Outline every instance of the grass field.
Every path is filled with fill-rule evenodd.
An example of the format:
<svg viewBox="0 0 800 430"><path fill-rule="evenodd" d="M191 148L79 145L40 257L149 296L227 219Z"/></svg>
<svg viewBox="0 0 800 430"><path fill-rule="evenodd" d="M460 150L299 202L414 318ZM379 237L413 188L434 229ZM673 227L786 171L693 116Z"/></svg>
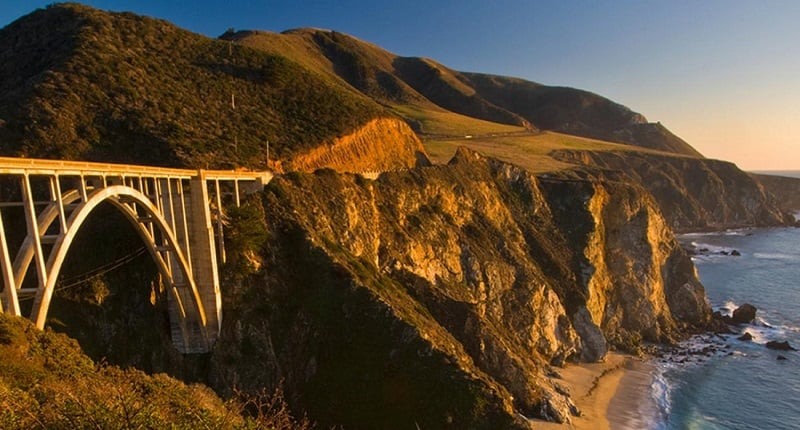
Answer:
<svg viewBox="0 0 800 430"><path fill-rule="evenodd" d="M468 135L472 136L526 132L525 128L521 126L502 124L478 119L443 110L427 109L411 105L396 105L391 108L404 118L410 119L419 122L422 128L423 135L440 136L456 136L463 137Z"/></svg>
<svg viewBox="0 0 800 430"><path fill-rule="evenodd" d="M534 173L540 173L560 170L572 167L572 165L554 159L549 155L552 151L559 150L625 151L635 151L674 156L676 155L623 144L618 144L592 139L552 132L542 132L537 134L494 136L476 136L472 138L448 138L423 140L425 148L432 162L437 163L445 163L449 161L458 147L464 146L487 155L518 165Z"/></svg>

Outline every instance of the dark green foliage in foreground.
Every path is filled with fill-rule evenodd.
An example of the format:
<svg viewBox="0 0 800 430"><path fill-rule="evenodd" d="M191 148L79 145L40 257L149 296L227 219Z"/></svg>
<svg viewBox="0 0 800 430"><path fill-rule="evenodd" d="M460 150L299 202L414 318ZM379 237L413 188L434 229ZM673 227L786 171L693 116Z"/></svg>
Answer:
<svg viewBox="0 0 800 430"><path fill-rule="evenodd" d="M36 11L0 30L0 152L4 154L69 159L87 159L148 164L227 168L236 166L265 167L265 148L269 140L271 158L284 159L295 152L348 132L385 111L378 104L340 84L329 81L283 57L268 54L220 40L210 39L178 28L166 22L125 13L109 13L74 4L60 4Z"/></svg>
<svg viewBox="0 0 800 430"><path fill-rule="evenodd" d="M279 392L271 396L263 394L249 397L239 396L225 403L208 388L200 385L188 385L162 374L151 376L137 370L124 370L114 366L96 365L83 354L75 341L63 335L37 329L26 320L0 315L0 429L149 428L301 429L310 427L306 421L296 422L288 412Z"/></svg>

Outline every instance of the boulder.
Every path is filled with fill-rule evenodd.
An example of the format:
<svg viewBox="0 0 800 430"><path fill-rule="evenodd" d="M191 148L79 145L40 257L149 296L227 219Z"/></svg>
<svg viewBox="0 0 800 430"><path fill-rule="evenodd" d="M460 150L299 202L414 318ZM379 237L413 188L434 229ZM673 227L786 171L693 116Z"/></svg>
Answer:
<svg viewBox="0 0 800 430"><path fill-rule="evenodd" d="M590 363L603 361L608 351L608 346L606 340L598 326L594 323L589 312L585 307L581 307L573 316L573 323L575 330L581 338L581 361Z"/></svg>
<svg viewBox="0 0 800 430"><path fill-rule="evenodd" d="M733 311L732 318L733 322L739 324L747 324L752 322L755 319L757 308L749 303L745 303Z"/></svg>
<svg viewBox="0 0 800 430"><path fill-rule="evenodd" d="M752 341L753 337L749 332L743 332L745 333L737 338L737 339L743 341Z"/></svg>
<svg viewBox="0 0 800 430"><path fill-rule="evenodd" d="M788 341L781 341L783 342L775 341L770 341L766 343L766 347L770 349L780 350L785 351L796 351L796 349L791 346Z"/></svg>
<svg viewBox="0 0 800 430"><path fill-rule="evenodd" d="M732 334L733 332L729 326L732 322L730 317L726 315L722 315L720 311L713 312L711 320L709 322L707 329L713 333L722 334Z"/></svg>
<svg viewBox="0 0 800 430"><path fill-rule="evenodd" d="M778 355L776 358L776 360L780 361L787 360L787 358L781 355Z"/></svg>
<svg viewBox="0 0 800 430"><path fill-rule="evenodd" d="M732 251L731 251L730 255L733 256L741 256L741 254L738 250L734 250Z"/></svg>

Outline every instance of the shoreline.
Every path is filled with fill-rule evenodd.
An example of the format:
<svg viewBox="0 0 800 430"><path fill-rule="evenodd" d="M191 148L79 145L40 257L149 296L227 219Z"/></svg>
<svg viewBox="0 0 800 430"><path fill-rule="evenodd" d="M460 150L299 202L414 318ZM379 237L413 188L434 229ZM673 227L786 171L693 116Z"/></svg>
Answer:
<svg viewBox="0 0 800 430"><path fill-rule="evenodd" d="M651 395L655 367L644 359L630 355L610 352L603 363L579 364L572 364L565 368L558 370L562 377L559 381L571 394L571 398L581 412L581 417L572 417L572 423L560 424L541 421L531 421L533 429L550 429L601 430L634 428L638 429L645 428L658 416L658 408Z"/></svg>

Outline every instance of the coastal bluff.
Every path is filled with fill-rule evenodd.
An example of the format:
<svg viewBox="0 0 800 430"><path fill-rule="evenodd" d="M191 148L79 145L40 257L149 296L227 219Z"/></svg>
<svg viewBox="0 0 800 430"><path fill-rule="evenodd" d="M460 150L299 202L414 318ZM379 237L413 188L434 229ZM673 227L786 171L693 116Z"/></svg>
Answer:
<svg viewBox="0 0 800 430"><path fill-rule="evenodd" d="M322 425L337 424L355 428L406 428L415 424L428 428L527 428L520 416L567 423L577 410L552 377L552 367L571 361L601 361L610 348L635 352L643 341L664 342L677 339L686 331L702 327L711 316L690 258L682 251L654 201L639 187L622 183L537 177L524 170L464 149L447 165L384 173L375 182L329 170L278 177L269 184L261 200L268 240L247 259L258 261L252 274L242 280L228 311L238 317L226 321L212 371L217 390L232 386L251 389L283 380L288 393Z"/></svg>
<svg viewBox="0 0 800 430"><path fill-rule="evenodd" d="M146 257L88 279L85 274L138 253L142 241L114 207L100 207L70 255L69 289L56 289L54 313L46 326L73 336L87 355L122 367L172 375L214 388L213 402L283 389L290 410L325 427L405 429L461 429L530 428L532 418L566 424L580 412L558 373L570 363L601 363L613 352L641 353L652 343L671 343L706 328L712 316L692 261L677 242L672 231L788 224L784 198L730 163L705 158L661 124L604 97L574 88L553 87L515 78L455 71L431 59L401 57L345 34L327 30L303 29L279 33L234 30L216 39L192 33L167 22L128 13L105 12L78 4L56 4L30 13L0 31L0 156L112 162L197 169L270 170L277 175L264 189L246 197L220 191L209 203L225 241L219 271L224 319L219 340L209 354L181 354L169 343L169 292ZM24 208L2 210L9 231L24 232Z"/></svg>

